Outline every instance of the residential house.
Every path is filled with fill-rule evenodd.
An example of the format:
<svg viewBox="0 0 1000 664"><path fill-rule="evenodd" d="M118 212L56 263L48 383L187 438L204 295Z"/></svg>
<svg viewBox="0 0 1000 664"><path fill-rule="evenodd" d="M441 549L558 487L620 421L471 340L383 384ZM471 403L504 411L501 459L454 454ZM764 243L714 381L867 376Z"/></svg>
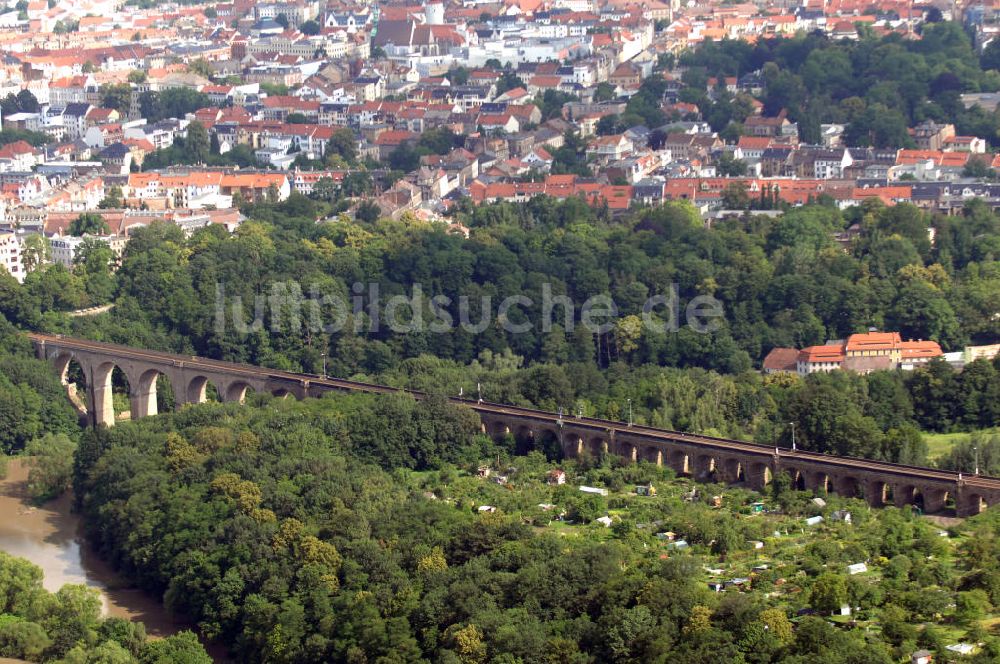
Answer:
<svg viewBox="0 0 1000 664"><path fill-rule="evenodd" d="M742 153L742 159L749 162L755 162L760 161L763 156L766 149L772 145L772 138L765 136L753 136L741 135L736 145Z"/></svg>
<svg viewBox="0 0 1000 664"><path fill-rule="evenodd" d="M44 155L42 151L32 146L24 140L20 140L0 147L0 172L21 171L30 171L30 169L42 160Z"/></svg>
<svg viewBox="0 0 1000 664"><path fill-rule="evenodd" d="M937 342L928 340L919 340L915 341L902 342L899 348L900 354L898 367L903 370L911 370L919 367L929 362L933 359L943 357L944 354L940 346Z"/></svg>
<svg viewBox="0 0 1000 664"><path fill-rule="evenodd" d="M421 191L422 197L431 200L444 198L458 187L458 178L453 176L449 176L442 168L430 168L423 166L416 171L413 177L414 181Z"/></svg>
<svg viewBox="0 0 1000 664"><path fill-rule="evenodd" d="M264 99L261 114L262 119L284 122L288 116L294 113L303 115L308 122L318 122L320 107L320 102L302 99L290 96L270 96Z"/></svg>
<svg viewBox="0 0 1000 664"><path fill-rule="evenodd" d="M10 232L0 232L0 264L4 269L20 283L24 281L24 269L21 262L20 241L16 233Z"/></svg>
<svg viewBox="0 0 1000 664"><path fill-rule="evenodd" d="M615 87L619 87L629 89L634 88L640 85L642 81L642 73L639 67L629 62L626 62L619 65L612 73L607 82Z"/></svg>
<svg viewBox="0 0 1000 664"><path fill-rule="evenodd" d="M791 156L794 152L793 148L785 146L772 146L764 150L760 158L761 174L764 177L783 177L789 174Z"/></svg>
<svg viewBox="0 0 1000 664"><path fill-rule="evenodd" d="M540 146L535 148L522 158L522 161L529 166L529 168L543 172L548 172L552 166L553 158L549 151Z"/></svg>
<svg viewBox="0 0 1000 664"><path fill-rule="evenodd" d="M513 134L520 130L520 123L515 115L509 112L502 114L480 114L478 122L484 133L488 135Z"/></svg>
<svg viewBox="0 0 1000 664"><path fill-rule="evenodd" d="M353 103L342 99L341 101L327 101L321 102L318 114L318 123L322 125L339 126L348 126L349 109Z"/></svg>
<svg viewBox="0 0 1000 664"><path fill-rule="evenodd" d="M535 138L533 134L529 132L520 132L506 137L508 142L509 151L512 156L519 158L525 157L535 146Z"/></svg>
<svg viewBox="0 0 1000 664"><path fill-rule="evenodd" d="M422 198L420 187L405 180L400 180L390 189L377 198L376 202L380 209L382 215L394 219L399 219L403 214L417 209L421 202Z"/></svg>
<svg viewBox="0 0 1000 664"><path fill-rule="evenodd" d="M633 184L633 199L638 202L651 206L658 206L664 201L664 180L661 178L646 178Z"/></svg>
<svg viewBox="0 0 1000 664"><path fill-rule="evenodd" d="M116 173L122 175L128 174L133 160L133 154L129 147L122 142L117 142L108 146L101 151L98 156L101 161L110 172Z"/></svg>
<svg viewBox="0 0 1000 664"><path fill-rule="evenodd" d="M709 154L724 147L724 142L716 135L676 132L672 132L667 135L663 148L669 151L674 160L681 160L706 159Z"/></svg>
<svg viewBox="0 0 1000 664"><path fill-rule="evenodd" d="M62 113L62 123L65 128L66 136L69 140L73 140L82 139L88 128L86 117L94 107L90 104L85 102L73 102L66 105Z"/></svg>
<svg viewBox="0 0 1000 664"><path fill-rule="evenodd" d="M955 128L953 124L939 124L932 120L926 120L913 128L912 132L914 141L918 149L939 151L943 149L946 141L955 136Z"/></svg>
<svg viewBox="0 0 1000 664"><path fill-rule="evenodd" d="M288 177L283 173L228 173L223 175L220 184L220 194L231 196L239 196L244 201L254 201L261 200L272 194L280 201L286 200L291 192L291 187Z"/></svg>
<svg viewBox="0 0 1000 664"><path fill-rule="evenodd" d="M454 104L455 104L465 111L470 111L490 101L495 93L495 85L491 84L485 85L474 85L452 86L449 91Z"/></svg>
<svg viewBox="0 0 1000 664"><path fill-rule="evenodd" d="M944 141L943 150L948 151L968 152L974 154L985 154L987 145L985 140L981 138L973 136L953 136L948 138Z"/></svg>
<svg viewBox="0 0 1000 664"><path fill-rule="evenodd" d="M403 144L410 144L416 142L419 136L413 132L402 130L390 130L379 133L374 142L377 147L380 160L385 160Z"/></svg>
<svg viewBox="0 0 1000 664"><path fill-rule="evenodd" d="M844 148L836 149L829 149L816 146L801 147L794 153L793 162L796 168L795 175L803 178L816 179L839 179L844 177L845 170L853 163L851 152Z"/></svg>
<svg viewBox="0 0 1000 664"><path fill-rule="evenodd" d="M663 164L662 160L664 153L660 152L645 152L639 154L635 154L620 160L606 162L605 173L612 181L623 180L629 184L634 184L644 179L660 168Z"/></svg>
<svg viewBox="0 0 1000 664"><path fill-rule="evenodd" d="M123 130L121 124L115 123L90 126L86 131L83 137L84 142L95 148L103 148L116 142L120 142L124 137Z"/></svg>
<svg viewBox="0 0 1000 664"><path fill-rule="evenodd" d="M321 180L328 179L334 183L340 183L346 174L346 171L303 171L295 169L292 175L292 189L296 192L308 196L312 193L316 184Z"/></svg>
<svg viewBox="0 0 1000 664"><path fill-rule="evenodd" d="M819 345L805 348L798 352L796 363L797 373L801 376L819 372L828 372L840 369L845 359L844 348L840 345Z"/></svg>
<svg viewBox="0 0 1000 664"><path fill-rule="evenodd" d="M527 90L530 95L535 96L542 96L546 90L558 90L562 83L561 77L557 75L535 75L528 80L527 85Z"/></svg>
<svg viewBox="0 0 1000 664"><path fill-rule="evenodd" d="M50 243L53 263L61 264L67 268L72 268L77 258L78 253L86 241L96 241L106 244L112 251L116 259L120 258L127 243L127 237L116 235L86 235L82 237L61 234L57 234L50 238Z"/></svg>
<svg viewBox="0 0 1000 664"><path fill-rule="evenodd" d="M517 118L520 125L525 125L527 124L536 125L541 122L542 118L541 110L533 104L509 104L506 110Z"/></svg>
<svg viewBox="0 0 1000 664"><path fill-rule="evenodd" d="M85 118L85 122L88 128L99 125L119 122L121 119L120 113L115 109L99 108L90 108Z"/></svg>
<svg viewBox="0 0 1000 664"><path fill-rule="evenodd" d="M365 101L375 101L381 98L384 94L385 84L382 78L376 75L366 75L357 77L349 87L353 91L355 98Z"/></svg>
<svg viewBox="0 0 1000 664"><path fill-rule="evenodd" d="M768 136L773 137L797 135L797 127L787 119L783 111L778 117L772 117L752 116L748 117L744 123L744 131L753 136Z"/></svg>
<svg viewBox="0 0 1000 664"><path fill-rule="evenodd" d="M822 371L832 371L838 369L844 369L862 373L867 373L878 370L898 369L909 370L926 363L935 358L942 357L943 353L937 342L920 340L912 341L902 341L898 332L873 332L850 335L847 340L820 346L806 348L799 352L797 363L797 371L801 375Z"/></svg>
<svg viewBox="0 0 1000 664"><path fill-rule="evenodd" d="M587 146L586 152L587 158L603 163L620 160L630 155L634 148L632 141L623 134L603 136L598 137Z"/></svg>
<svg viewBox="0 0 1000 664"><path fill-rule="evenodd" d="M421 158L421 164L430 167L441 168L450 176L458 177L459 186L465 187L479 176L480 172L479 168L480 164L479 160L475 154L462 148L456 148L446 155L427 155Z"/></svg>

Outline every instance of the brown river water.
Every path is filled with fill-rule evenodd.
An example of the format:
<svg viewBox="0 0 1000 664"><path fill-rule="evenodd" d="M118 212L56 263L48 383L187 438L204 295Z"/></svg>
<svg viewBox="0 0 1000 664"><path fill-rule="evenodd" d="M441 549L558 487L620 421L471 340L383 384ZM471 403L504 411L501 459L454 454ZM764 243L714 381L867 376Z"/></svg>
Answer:
<svg viewBox="0 0 1000 664"><path fill-rule="evenodd" d="M40 506L34 505L26 495L27 465L22 458L9 459L8 477L0 482L0 550L28 560L44 571L43 586L53 593L66 583L83 584L96 588L101 592L105 615L144 622L148 635L162 638L191 627L188 623L173 619L158 600L138 589L131 588L103 561L86 546L81 535L79 517L71 511L72 497L69 493ZM216 661L223 661L223 649L217 646L208 648Z"/></svg>

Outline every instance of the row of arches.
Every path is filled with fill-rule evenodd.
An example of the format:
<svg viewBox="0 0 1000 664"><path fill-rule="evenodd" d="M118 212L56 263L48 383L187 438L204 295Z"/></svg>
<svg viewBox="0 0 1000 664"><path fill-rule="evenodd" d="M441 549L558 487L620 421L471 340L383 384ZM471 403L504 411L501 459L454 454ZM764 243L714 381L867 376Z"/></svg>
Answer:
<svg viewBox="0 0 1000 664"><path fill-rule="evenodd" d="M946 510L953 510L961 516L975 515L986 509L989 503L987 496L972 490L961 491L904 481L891 482L876 478L860 478L854 475L828 473L821 470L788 467L783 469L790 477L794 488L813 491L819 494L832 493L845 497L863 499L874 507L893 505L901 508L909 506L927 513L936 513Z"/></svg>
<svg viewBox="0 0 1000 664"><path fill-rule="evenodd" d="M736 458L719 458L713 454L682 448L666 448L661 444L643 444L627 440L615 440L613 435L603 432L588 432L568 428L561 430L544 423L522 423L511 426L503 420L484 418L483 431L498 440L511 436L519 450L542 448L546 442L557 441L561 458L579 458L585 456L597 460L609 454L621 457L633 462L644 461L658 465L669 465L680 475L687 475L706 480L716 478L731 482L749 482L762 488L771 479L771 471L765 462L748 463Z"/></svg>
<svg viewBox="0 0 1000 664"><path fill-rule="evenodd" d="M56 371L78 411L90 423L112 427L117 419L136 419L177 409L184 405L209 401L242 403L256 392L250 382L238 379L228 379L196 373L189 375L181 371L164 371L158 368L123 367L111 360L80 357L73 353L57 353L52 359ZM284 397L292 393L288 389L278 388L271 391L274 396Z"/></svg>
<svg viewBox="0 0 1000 664"><path fill-rule="evenodd" d="M563 458L576 458L587 456L597 459L610 453L632 462L642 461L671 467L678 475L692 477L697 480L744 484L760 491L773 481L775 471L770 461L727 454L722 451L703 450L689 446L658 443L647 443L602 432L592 432L569 429L561 431L546 425L518 424L512 428L502 420L484 420L483 430L498 439L511 435L519 443L558 439ZM943 488L906 482L889 482L875 478L844 473L833 473L809 467L782 464L781 472L787 474L794 488L823 495L829 493L866 500L872 506L913 507L929 514L951 509L962 517L977 514L988 507L990 497L973 491L949 491Z"/></svg>
<svg viewBox="0 0 1000 664"><path fill-rule="evenodd" d="M860 475L829 473L815 467L758 457L748 457L682 443L646 441L630 432L590 430L572 426L556 426L547 421L517 420L513 423L483 414L483 431L497 438L514 437L519 452L543 448L549 457L590 457L596 459L611 454L633 462L643 461L672 467L679 475L687 475L699 480L741 483L761 490L773 480L775 462L796 488L822 493L831 492L845 496L863 498L873 505L915 506L930 514L951 507L961 516L977 514L1000 497L959 487L947 488L904 481L886 482L861 471ZM91 423L112 426L118 418L138 418L205 401L242 402L256 391L250 381L221 372L207 374L173 365L160 369L147 363L138 366L127 358L119 362L105 356L53 348L48 355L78 409ZM262 391L278 397L305 396L309 385L270 385L265 381L254 381Z"/></svg>

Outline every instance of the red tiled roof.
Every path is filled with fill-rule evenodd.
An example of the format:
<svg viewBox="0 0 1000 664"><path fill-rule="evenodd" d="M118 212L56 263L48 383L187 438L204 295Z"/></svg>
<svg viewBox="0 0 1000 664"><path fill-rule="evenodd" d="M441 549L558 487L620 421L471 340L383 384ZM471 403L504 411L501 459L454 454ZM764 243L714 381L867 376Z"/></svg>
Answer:
<svg viewBox="0 0 1000 664"><path fill-rule="evenodd" d="M934 341L909 341L900 343L899 348L901 355L901 359L908 360L939 357L943 355L942 349L938 343Z"/></svg>
<svg viewBox="0 0 1000 664"><path fill-rule="evenodd" d="M798 352L797 362L816 363L844 362L845 357L842 346L836 345L819 345L805 348Z"/></svg>
<svg viewBox="0 0 1000 664"><path fill-rule="evenodd" d="M740 136L737 145L742 148L753 149L766 149L772 144L772 137L760 136Z"/></svg>
<svg viewBox="0 0 1000 664"><path fill-rule="evenodd" d="M417 138L416 133L404 130L391 130L380 133L375 141L376 145L398 145L408 140L413 140Z"/></svg>
<svg viewBox="0 0 1000 664"><path fill-rule="evenodd" d="M763 369L771 371L795 371L796 367L796 363L800 352L794 348L785 348L780 347L773 348L763 360Z"/></svg>
<svg viewBox="0 0 1000 664"><path fill-rule="evenodd" d="M877 350L890 350L898 347L901 342L900 336L898 332L870 332L866 333L853 334L848 337L845 347L846 352L857 352Z"/></svg>
<svg viewBox="0 0 1000 664"><path fill-rule="evenodd" d="M863 188L854 188L853 199L858 200L869 198L877 198L887 205L893 205L897 201L903 201L910 200L912 193L912 187L900 185L894 186Z"/></svg>
<svg viewBox="0 0 1000 664"><path fill-rule="evenodd" d="M529 84L534 87L553 88L558 87L562 82L561 77L556 75L535 75L530 79Z"/></svg>
<svg viewBox="0 0 1000 664"><path fill-rule="evenodd" d="M13 158L17 156L37 152L37 150L24 140L20 140L9 144L0 148L0 158Z"/></svg>

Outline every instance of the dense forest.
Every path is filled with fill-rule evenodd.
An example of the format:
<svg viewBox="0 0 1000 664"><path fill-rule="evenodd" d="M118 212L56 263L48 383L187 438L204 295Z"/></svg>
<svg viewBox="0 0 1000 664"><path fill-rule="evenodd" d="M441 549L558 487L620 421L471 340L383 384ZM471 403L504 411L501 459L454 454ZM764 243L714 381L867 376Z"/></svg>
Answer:
<svg viewBox="0 0 1000 664"><path fill-rule="evenodd" d="M77 460L76 491L89 536L116 567L231 648L241 662L444 662L467 663L704 662L887 663L898 661L920 646L934 648L948 662L944 646L959 637L985 644L969 662L995 661L1000 643L978 624L1000 600L996 515L982 514L946 539L928 522L892 508L872 511L860 501L830 497L822 510L781 475L764 498L770 511L751 517L752 492L705 485L691 494L689 481L672 481L672 471L644 463L622 466L611 459L564 463L570 482L556 487L545 481L553 466L538 451L516 457L515 440L496 442L479 435L475 416L443 401L416 402L404 396L333 395L306 403L255 396L253 406L208 404L84 434ZM723 569L733 576L748 571L744 592L712 592L707 581ZM847 603L863 624L836 627L821 617ZM496 482L475 476L476 465L490 459L504 477ZM799 526L805 516L825 514L830 524L807 534ZM656 536L660 531L676 531L690 546L684 552ZM860 560L871 560L872 574L852 576L841 570ZM650 482L661 488L656 498L635 496L633 486ZM608 497L578 492L575 483L609 487ZM847 508L856 516L851 524L832 519L833 510ZM420 472L399 467L399 457L419 459ZM610 529L591 522L611 513Z"/></svg>

